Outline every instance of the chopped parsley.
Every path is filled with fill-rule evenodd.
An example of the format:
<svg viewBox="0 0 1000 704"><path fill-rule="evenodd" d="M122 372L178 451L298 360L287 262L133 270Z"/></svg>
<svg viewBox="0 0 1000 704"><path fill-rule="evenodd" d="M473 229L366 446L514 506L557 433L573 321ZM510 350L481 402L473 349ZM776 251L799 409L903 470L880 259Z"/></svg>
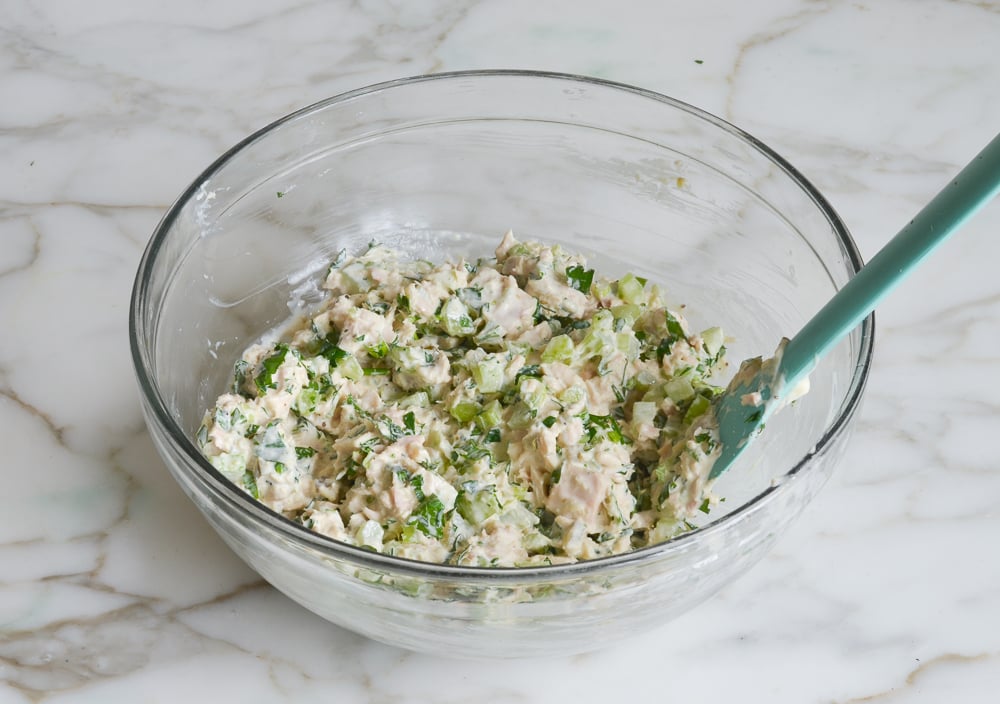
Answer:
<svg viewBox="0 0 1000 704"><path fill-rule="evenodd" d="M383 359L389 352L389 345L384 340L373 346L367 347L366 352L374 359Z"/></svg>
<svg viewBox="0 0 1000 704"><path fill-rule="evenodd" d="M566 274L569 285L576 290L585 293L589 293L592 285L594 274L594 269L584 269L581 265L576 265L566 269Z"/></svg>
<svg viewBox="0 0 1000 704"><path fill-rule="evenodd" d="M240 358L234 365L234 380L232 388L233 393L243 395L247 376L250 366L248 362Z"/></svg>
<svg viewBox="0 0 1000 704"><path fill-rule="evenodd" d="M443 533L444 518L446 510L443 504L437 496L432 495L423 499L406 523L415 527L429 537L440 539Z"/></svg>
<svg viewBox="0 0 1000 704"><path fill-rule="evenodd" d="M677 319L669 310L665 310L667 332L676 340L685 339L686 335L681 324Z"/></svg>
<svg viewBox="0 0 1000 704"><path fill-rule="evenodd" d="M287 345L283 344L279 344L275 346L276 352L261 363L261 370L255 378L255 384L260 394L264 394L268 389L277 387L273 376L284 362L289 350Z"/></svg>
<svg viewBox="0 0 1000 704"><path fill-rule="evenodd" d="M519 383L522 378L542 378L542 372L539 365L527 365L518 370L515 376L515 383Z"/></svg>
<svg viewBox="0 0 1000 704"><path fill-rule="evenodd" d="M378 422L377 426L380 433L390 442L394 442L406 435L406 430L394 422L390 418L383 416Z"/></svg>
<svg viewBox="0 0 1000 704"><path fill-rule="evenodd" d="M592 445L602 434L608 441L619 444L630 444L628 438L624 436L617 420L611 415L602 416L589 414L585 414L583 419L588 443Z"/></svg>
<svg viewBox="0 0 1000 704"><path fill-rule="evenodd" d="M242 480L243 485L246 490L255 500L260 498L257 484L254 475L250 470L246 470L243 475Z"/></svg>

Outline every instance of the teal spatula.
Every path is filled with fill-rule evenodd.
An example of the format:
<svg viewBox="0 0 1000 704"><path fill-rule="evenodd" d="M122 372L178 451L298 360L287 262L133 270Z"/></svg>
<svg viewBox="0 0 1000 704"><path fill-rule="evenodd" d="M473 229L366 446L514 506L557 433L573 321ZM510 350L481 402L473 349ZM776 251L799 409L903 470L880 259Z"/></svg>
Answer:
<svg viewBox="0 0 1000 704"><path fill-rule="evenodd" d="M746 361L717 402L716 408L722 452L712 467L709 478L714 480L731 466L775 410L786 402L797 385L808 376L819 360L862 321L891 290L940 244L1000 191L1000 135L998 135L880 251L771 359L763 361L759 358Z"/></svg>

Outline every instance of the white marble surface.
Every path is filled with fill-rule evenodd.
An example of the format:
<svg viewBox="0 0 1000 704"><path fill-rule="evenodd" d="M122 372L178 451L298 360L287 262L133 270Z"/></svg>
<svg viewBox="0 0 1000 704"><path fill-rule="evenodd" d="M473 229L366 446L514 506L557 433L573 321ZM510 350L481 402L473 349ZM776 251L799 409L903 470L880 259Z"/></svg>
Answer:
<svg viewBox="0 0 1000 704"><path fill-rule="evenodd" d="M153 450L141 420L127 345L127 303L140 253L162 211L203 166L244 135L296 107L378 80L443 70L491 67L534 68L597 75L662 91L728 118L773 146L829 196L869 256L1000 128L1000 2L962 1L570 2L445 2L274 0L93 0L4 0L0 16L0 330L0 703L237 701L440 702L676 701L802 703L996 702L1000 676L1000 475L993 442L1000 427L1000 201L990 206L881 307L876 365L855 443L831 483L771 555L738 582L680 620L612 651L571 658L457 665L395 650L327 625L265 585L227 550L178 490Z"/></svg>

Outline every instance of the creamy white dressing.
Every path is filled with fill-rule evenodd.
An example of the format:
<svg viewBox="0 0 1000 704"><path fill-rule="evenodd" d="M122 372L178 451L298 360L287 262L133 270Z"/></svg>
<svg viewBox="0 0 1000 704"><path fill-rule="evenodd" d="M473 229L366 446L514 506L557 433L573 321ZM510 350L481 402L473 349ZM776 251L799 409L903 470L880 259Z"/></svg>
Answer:
<svg viewBox="0 0 1000 704"><path fill-rule="evenodd" d="M485 566L555 564L619 553L666 540L691 528L690 518L714 505L708 475L719 448L711 401L721 390L706 381L725 365L720 329L694 334L678 311L668 308L658 287L631 275L610 281L591 271L581 256L534 242L519 242L508 232L490 260L436 264L408 260L382 245L332 264L324 284L329 296L317 312L273 343L250 346L236 366L233 386L206 415L198 439L202 451L219 471L267 506L325 536L387 554L432 562Z"/></svg>

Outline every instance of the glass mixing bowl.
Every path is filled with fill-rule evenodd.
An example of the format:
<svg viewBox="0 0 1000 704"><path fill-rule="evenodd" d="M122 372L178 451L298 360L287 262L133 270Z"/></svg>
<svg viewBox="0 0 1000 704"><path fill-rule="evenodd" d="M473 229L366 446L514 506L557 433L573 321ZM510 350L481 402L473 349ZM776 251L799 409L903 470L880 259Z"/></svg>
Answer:
<svg viewBox="0 0 1000 704"><path fill-rule="evenodd" d="M486 71L435 75L384 83L337 96L281 119L238 144L198 177L159 223L139 267L131 304L131 346L145 415L153 440L174 478L231 548L276 588L327 620L392 645L455 656L522 656L590 650L657 626L698 604L756 563L820 488L843 452L870 368L874 321L870 317L829 355L812 374L812 391L795 406L777 415L741 460L715 486L725 501L688 534L632 553L563 566L499 569L445 566L380 555L314 534L255 502L204 460L193 441L205 411L225 388L242 349L293 315L316 305L326 265L343 247L353 254L375 239L424 259L489 255L508 227L521 239L536 239L584 252L599 271L616 276L629 271L661 284L697 330L720 324L733 340L728 346L733 368L743 357L772 353L782 335L791 335L860 268L862 262L846 228L825 199L787 163L757 140L716 117L660 94L589 78L532 72Z"/></svg>

